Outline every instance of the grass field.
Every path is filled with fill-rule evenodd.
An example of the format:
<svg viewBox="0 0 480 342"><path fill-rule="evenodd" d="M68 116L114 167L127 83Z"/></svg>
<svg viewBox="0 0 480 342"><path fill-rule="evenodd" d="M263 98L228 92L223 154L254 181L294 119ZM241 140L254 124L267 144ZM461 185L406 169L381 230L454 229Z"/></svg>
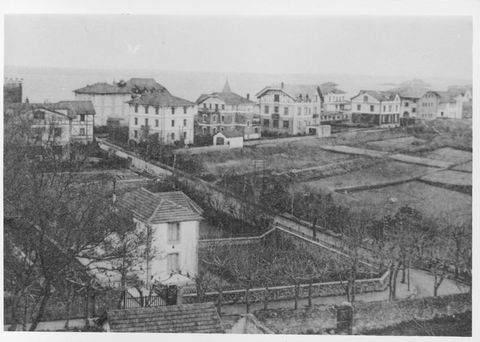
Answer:
<svg viewBox="0 0 480 342"><path fill-rule="evenodd" d="M341 175L329 177L318 180L302 183L302 184L316 188L330 187L332 189L358 185L368 185L375 184L392 180L401 179L417 176L435 170L435 168L426 167L417 165L409 164L393 161L379 161L379 163L371 167Z"/></svg>
<svg viewBox="0 0 480 342"><path fill-rule="evenodd" d="M441 183L449 185L472 186L472 174L469 173L450 170L442 171L430 174L422 178L428 181Z"/></svg>
<svg viewBox="0 0 480 342"><path fill-rule="evenodd" d="M464 171L464 172L468 172L472 173L472 161L458 165L453 168L453 170Z"/></svg>
<svg viewBox="0 0 480 342"><path fill-rule="evenodd" d="M418 210L427 217L440 218L444 215L448 215L454 217L471 217L472 213L472 197L469 195L425 184L421 182L414 181L402 184L364 191L354 192L349 195L357 200L356 204L350 204L360 207L368 207L380 215L391 214L395 213L401 206L408 205Z"/></svg>
<svg viewBox="0 0 480 342"><path fill-rule="evenodd" d="M425 143L425 140L419 139L412 136L403 137L391 139L376 141L369 142L365 145L369 148L390 152L412 148Z"/></svg>
<svg viewBox="0 0 480 342"><path fill-rule="evenodd" d="M448 147L437 149L432 151L424 152L416 155L419 156L431 159L441 160L453 163L460 163L472 160L472 154L471 152L455 149Z"/></svg>
<svg viewBox="0 0 480 342"><path fill-rule="evenodd" d="M315 139L307 139L304 141L300 141L278 144L271 146L247 146L240 150L219 151L208 153L204 153L196 157L201 158L205 166L207 172L214 175L218 175L228 170L232 170L239 174L249 173L254 171L254 160L265 160L265 169L280 172L295 169L305 168L332 163L353 158L353 156L321 150L319 140Z"/></svg>

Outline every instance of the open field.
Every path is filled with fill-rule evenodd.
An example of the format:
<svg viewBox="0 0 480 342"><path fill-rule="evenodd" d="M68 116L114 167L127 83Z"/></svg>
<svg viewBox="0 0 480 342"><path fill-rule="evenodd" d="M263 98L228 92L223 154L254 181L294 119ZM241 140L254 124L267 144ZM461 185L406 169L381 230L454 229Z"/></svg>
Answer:
<svg viewBox="0 0 480 342"><path fill-rule="evenodd" d="M472 197L469 195L446 189L429 185L416 181L407 183L351 193L349 196L354 198L358 201L355 203L350 202L351 205L355 205L359 207L368 207L380 215L393 214L402 206L408 205L418 210L427 217L439 218L443 215L449 215L455 217L471 217L472 211Z"/></svg>
<svg viewBox="0 0 480 342"><path fill-rule="evenodd" d="M375 165L367 168L336 176L328 177L318 180L301 183L314 188L321 188L328 187L333 189L357 186L370 185L391 181L407 179L407 178L420 176L427 173L435 170L435 168L403 163L394 161L387 161L381 160Z"/></svg>
<svg viewBox="0 0 480 342"><path fill-rule="evenodd" d="M408 137L403 137L384 140L367 142L366 146L369 148L390 152L408 149L425 143L425 140L419 139L412 136L406 136Z"/></svg>
<svg viewBox="0 0 480 342"><path fill-rule="evenodd" d="M320 144L318 139L308 139L305 141L298 141L270 146L251 146L238 150L218 151L209 153L205 153L198 157L203 161L207 172L217 176L227 171L233 171L238 174L243 174L255 171L254 160L264 160L266 170L281 172L295 169L306 168L350 159L354 156L326 151L319 148Z"/></svg>
<svg viewBox="0 0 480 342"><path fill-rule="evenodd" d="M453 170L464 171L464 172L468 172L472 173L472 161L469 161L469 162L458 165L453 168Z"/></svg>
<svg viewBox="0 0 480 342"><path fill-rule="evenodd" d="M427 181L449 185L472 186L472 174L469 173L450 170L446 170L427 175L421 178Z"/></svg>
<svg viewBox="0 0 480 342"><path fill-rule="evenodd" d="M441 160L453 163L459 163L466 162L472 160L472 154L471 152L455 149L449 147L440 148L435 150L417 154L419 156L430 159Z"/></svg>

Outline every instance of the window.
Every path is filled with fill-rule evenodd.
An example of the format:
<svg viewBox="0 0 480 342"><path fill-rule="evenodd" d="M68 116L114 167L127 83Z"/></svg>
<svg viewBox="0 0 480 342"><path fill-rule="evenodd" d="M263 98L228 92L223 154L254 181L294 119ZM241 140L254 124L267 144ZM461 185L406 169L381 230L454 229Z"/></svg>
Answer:
<svg viewBox="0 0 480 342"><path fill-rule="evenodd" d="M283 128L289 128L289 121L283 121Z"/></svg>
<svg viewBox="0 0 480 342"><path fill-rule="evenodd" d="M175 114L175 107L171 107L171 113L172 115Z"/></svg>
<svg viewBox="0 0 480 342"><path fill-rule="evenodd" d="M134 112L137 113L138 113L138 105L135 105L134 108Z"/></svg>
<svg viewBox="0 0 480 342"><path fill-rule="evenodd" d="M42 111L38 110L33 113L33 118L35 119L44 120L45 118L45 113Z"/></svg>
<svg viewBox="0 0 480 342"><path fill-rule="evenodd" d="M175 127L175 120L171 120L171 127Z"/></svg>
<svg viewBox="0 0 480 342"><path fill-rule="evenodd" d="M274 113L279 113L279 108L280 107L276 106L274 108Z"/></svg>
<svg viewBox="0 0 480 342"><path fill-rule="evenodd" d="M159 127L159 121L157 118L155 121L155 127Z"/></svg>
<svg viewBox="0 0 480 342"><path fill-rule="evenodd" d="M416 112L416 108L412 108L412 113L415 113Z"/></svg>
<svg viewBox="0 0 480 342"><path fill-rule="evenodd" d="M392 110L392 105L389 105L389 112L393 111Z"/></svg>
<svg viewBox="0 0 480 342"><path fill-rule="evenodd" d="M138 118L135 117L134 120L134 125L138 125Z"/></svg>
<svg viewBox="0 0 480 342"><path fill-rule="evenodd" d="M145 121L145 126L148 126L148 118L146 118Z"/></svg>
<svg viewBox="0 0 480 342"><path fill-rule="evenodd" d="M60 128L56 127L55 129L54 127L54 137L61 137L62 133L62 128Z"/></svg>
<svg viewBox="0 0 480 342"><path fill-rule="evenodd" d="M373 112L374 110L374 105L370 105L370 112Z"/></svg>
<svg viewBox="0 0 480 342"><path fill-rule="evenodd" d="M222 127L219 129L223 132L224 131L224 127Z"/></svg>
<svg viewBox="0 0 480 342"><path fill-rule="evenodd" d="M264 112L265 114L269 114L269 106L265 106L264 108Z"/></svg>
<svg viewBox="0 0 480 342"><path fill-rule="evenodd" d="M217 117L218 116L214 115L212 117L212 122L217 122Z"/></svg>
<svg viewBox="0 0 480 342"><path fill-rule="evenodd" d="M223 114L221 117L221 122L223 123L225 120L225 118Z"/></svg>
<svg viewBox="0 0 480 342"><path fill-rule="evenodd" d="M384 104L383 109L384 113L386 110L386 106Z"/></svg>
<svg viewBox="0 0 480 342"><path fill-rule="evenodd" d="M301 109L299 106L297 113L297 115L301 115Z"/></svg>
<svg viewBox="0 0 480 342"><path fill-rule="evenodd" d="M221 107L223 111L224 109L225 111L225 105L223 103Z"/></svg>
<svg viewBox="0 0 480 342"><path fill-rule="evenodd" d="M187 125L187 119L184 119L183 122L183 126L186 127Z"/></svg>
<svg viewBox="0 0 480 342"><path fill-rule="evenodd" d="M158 116L159 112L159 107L155 107L155 114L157 114Z"/></svg>
<svg viewBox="0 0 480 342"><path fill-rule="evenodd" d="M288 107L285 107L284 110L284 115L288 115Z"/></svg>
<svg viewBox="0 0 480 342"><path fill-rule="evenodd" d="M180 241L180 223L178 222L174 222L176 223L168 223L168 242L169 244L174 243L179 243Z"/></svg>
<svg viewBox="0 0 480 342"><path fill-rule="evenodd" d="M85 122L85 114L80 114L80 122Z"/></svg>
<svg viewBox="0 0 480 342"><path fill-rule="evenodd" d="M264 119L263 121L263 125L267 127L269 127L269 120L268 119Z"/></svg>
<svg viewBox="0 0 480 342"><path fill-rule="evenodd" d="M279 102L279 97L280 99L279 94L275 94L274 97L274 102Z"/></svg>
<svg viewBox="0 0 480 342"><path fill-rule="evenodd" d="M248 119L247 123L247 126L250 126L250 121Z"/></svg>
<svg viewBox="0 0 480 342"><path fill-rule="evenodd" d="M218 111L218 104L215 104L215 111Z"/></svg>
<svg viewBox="0 0 480 342"><path fill-rule="evenodd" d="M80 135L82 136L86 135L85 132L85 128L80 128Z"/></svg>
<svg viewBox="0 0 480 342"><path fill-rule="evenodd" d="M187 114L187 106L184 106L183 109L183 113L186 114Z"/></svg>
<svg viewBox="0 0 480 342"><path fill-rule="evenodd" d="M273 120L273 128L278 128L279 126L279 120Z"/></svg>
<svg viewBox="0 0 480 342"><path fill-rule="evenodd" d="M405 107L407 107L409 106L409 102L405 102L404 106L405 104Z"/></svg>
<svg viewBox="0 0 480 342"><path fill-rule="evenodd" d="M134 130L134 138L138 138L138 131L136 130Z"/></svg>
<svg viewBox="0 0 480 342"><path fill-rule="evenodd" d="M359 103L357 106L357 110L361 111L359 110L361 110L361 106Z"/></svg>
<svg viewBox="0 0 480 342"><path fill-rule="evenodd" d="M143 107L145 108L145 114L148 114L148 106Z"/></svg>
<svg viewBox="0 0 480 342"><path fill-rule="evenodd" d="M183 132L183 139L186 140L187 138L187 132Z"/></svg>
<svg viewBox="0 0 480 342"><path fill-rule="evenodd" d="M203 103L203 108L206 109L207 108L207 104L205 103Z"/></svg>
<svg viewBox="0 0 480 342"><path fill-rule="evenodd" d="M171 134L171 140L174 141L175 139L175 134L173 131Z"/></svg>
<svg viewBox="0 0 480 342"><path fill-rule="evenodd" d="M179 254L177 253L171 253L167 255L167 268L169 272L177 272L180 270L179 265Z"/></svg>

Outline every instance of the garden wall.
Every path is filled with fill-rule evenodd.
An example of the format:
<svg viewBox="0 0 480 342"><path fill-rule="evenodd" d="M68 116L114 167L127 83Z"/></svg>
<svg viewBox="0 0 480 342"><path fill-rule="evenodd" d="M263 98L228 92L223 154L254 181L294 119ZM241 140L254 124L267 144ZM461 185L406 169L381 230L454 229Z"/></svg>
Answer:
<svg viewBox="0 0 480 342"><path fill-rule="evenodd" d="M360 334L364 331L383 328L414 319L423 320L429 320L437 316L446 316L471 311L471 294L456 294L445 296L399 300L394 302L359 302L354 304L353 333ZM315 305L311 308L302 308L297 310L289 309L272 309L255 311L255 316L264 324L275 332L285 334L320 333L324 333L328 330L336 329L336 306Z"/></svg>
<svg viewBox="0 0 480 342"><path fill-rule="evenodd" d="M199 248L205 248L213 246L234 246L252 244L257 244L261 243L263 238L267 235L273 232L276 229L274 228L258 236L248 237L229 238L209 239L202 239L198 241L199 245Z"/></svg>

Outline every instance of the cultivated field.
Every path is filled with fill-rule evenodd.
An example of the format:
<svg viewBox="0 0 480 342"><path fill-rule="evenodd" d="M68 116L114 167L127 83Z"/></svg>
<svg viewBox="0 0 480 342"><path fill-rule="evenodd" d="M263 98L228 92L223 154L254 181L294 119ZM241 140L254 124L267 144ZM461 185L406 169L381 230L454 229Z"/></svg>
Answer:
<svg viewBox="0 0 480 342"><path fill-rule="evenodd" d="M440 148L435 150L421 153L419 153L416 155L426 158L445 161L453 163L461 163L473 160L472 159L472 154L471 152L455 149L449 147Z"/></svg>
<svg viewBox="0 0 480 342"><path fill-rule="evenodd" d="M412 136L406 136L408 137L403 137L384 140L368 142L366 145L369 148L375 149L383 151L387 151L389 152L403 150L412 148L425 143L425 140L416 138Z"/></svg>
<svg viewBox="0 0 480 342"><path fill-rule="evenodd" d="M368 190L350 193L349 196L354 198L358 201L354 205L361 207L367 206L380 215L393 214L402 206L408 205L418 210L427 217L440 218L444 215L449 215L453 217L471 217L472 211L472 197L466 194L430 185L416 181L403 184Z"/></svg>
<svg viewBox="0 0 480 342"><path fill-rule="evenodd" d="M325 151L319 148L320 144L320 140L314 139L307 139L304 141L300 141L270 145L256 146L247 146L240 150L219 151L208 153L204 153L196 157L201 158L208 173L217 176L229 171L233 171L237 174L243 174L255 171L254 160L265 160L265 169L270 171L283 172L288 170L305 168L328 164L350 159L355 156Z"/></svg>
<svg viewBox="0 0 480 342"><path fill-rule="evenodd" d="M435 170L435 168L433 168L410 164L393 161L389 161L379 160L378 163L370 167L345 174L329 177L318 180L301 183L315 189L327 187L334 189L358 186L370 185L392 181L405 180L409 178L416 177L426 174Z"/></svg>
<svg viewBox="0 0 480 342"><path fill-rule="evenodd" d="M458 165L453 168L453 170L464 171L464 172L468 172L472 173L472 161Z"/></svg>
<svg viewBox="0 0 480 342"><path fill-rule="evenodd" d="M446 170L444 171L436 172L423 177L421 178L427 181L449 185L472 186L472 174L466 172L462 172L450 170Z"/></svg>

